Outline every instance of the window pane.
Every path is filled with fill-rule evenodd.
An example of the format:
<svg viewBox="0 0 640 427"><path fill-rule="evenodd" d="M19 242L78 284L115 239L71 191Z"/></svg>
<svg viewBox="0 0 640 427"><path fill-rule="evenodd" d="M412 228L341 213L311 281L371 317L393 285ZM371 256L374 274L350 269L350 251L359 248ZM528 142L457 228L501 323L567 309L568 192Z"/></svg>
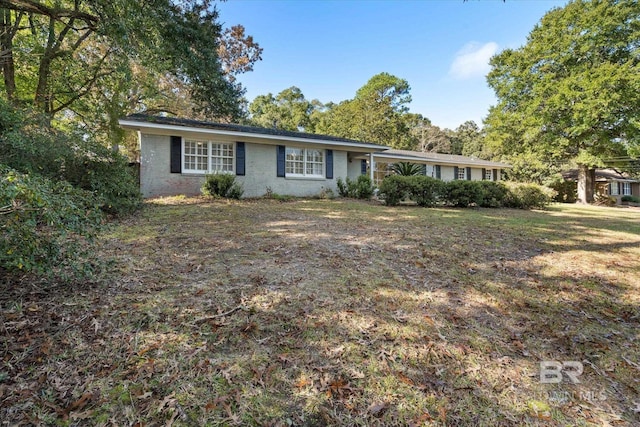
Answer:
<svg viewBox="0 0 640 427"><path fill-rule="evenodd" d="M185 140L184 145L184 163L183 168L188 171L199 171L206 172L208 169L208 143L203 141L191 140Z"/></svg>

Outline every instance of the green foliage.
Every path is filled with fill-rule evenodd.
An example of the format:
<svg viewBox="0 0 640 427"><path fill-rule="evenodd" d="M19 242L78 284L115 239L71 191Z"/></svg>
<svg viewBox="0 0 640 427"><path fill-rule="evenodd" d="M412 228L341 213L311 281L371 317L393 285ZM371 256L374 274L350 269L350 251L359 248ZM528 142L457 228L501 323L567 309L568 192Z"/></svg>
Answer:
<svg viewBox="0 0 640 427"><path fill-rule="evenodd" d="M445 185L443 181L427 176L409 176L406 180L408 186L407 190L410 198L422 207L430 207L435 205L441 197L443 189Z"/></svg>
<svg viewBox="0 0 640 427"><path fill-rule="evenodd" d="M399 162L395 163L391 166L391 170L398 175L406 176L421 175L423 170L423 165L407 162Z"/></svg>
<svg viewBox="0 0 640 427"><path fill-rule="evenodd" d="M626 195L624 196L622 196L621 201L623 202L640 203L640 197L636 196Z"/></svg>
<svg viewBox="0 0 640 427"><path fill-rule="evenodd" d="M252 124L267 128L274 128L292 131L298 131L303 130L308 132L312 130L311 114L314 108L311 102L307 101L299 88L293 86L280 92L275 97L270 93L266 95L261 95L255 98L253 102L249 105L249 110Z"/></svg>
<svg viewBox="0 0 640 427"><path fill-rule="evenodd" d="M87 258L80 240L93 237L99 228L102 220L98 201L92 193L75 188L64 180L54 180L35 174L22 173L5 165L0 165L0 229L2 236L0 240L0 270L4 269L10 272L25 272L44 273L59 272L61 267L69 266L77 270L87 266Z"/></svg>
<svg viewBox="0 0 640 427"><path fill-rule="evenodd" d="M479 181L457 180L446 182L444 187L442 196L445 203L448 205L456 207L468 207L473 205L478 206L482 203L483 197L483 189Z"/></svg>
<svg viewBox="0 0 640 427"><path fill-rule="evenodd" d="M567 180L563 179L561 175L558 175L545 184L557 193L553 199L555 202L568 203L575 203L577 200L577 182L572 180Z"/></svg>
<svg viewBox="0 0 640 427"><path fill-rule="evenodd" d="M550 203L555 193L544 187L533 184L512 184L508 186L501 182L456 180L447 182L425 176L412 176L390 175L384 179L380 186L379 196L390 206L397 206L402 200L409 199L424 207L431 207L440 204L457 207L469 207L473 206L493 208L510 207L526 209L535 208L544 208Z"/></svg>
<svg viewBox="0 0 640 427"><path fill-rule="evenodd" d="M481 207L496 208L503 207L508 196L509 190L502 182L486 181L479 181L479 186L481 193L481 199L479 205Z"/></svg>
<svg viewBox="0 0 640 427"><path fill-rule="evenodd" d="M408 196L408 177L394 174L386 177L384 179L380 185L379 190L379 197L384 200L386 205L391 206L396 206Z"/></svg>
<svg viewBox="0 0 640 427"><path fill-rule="evenodd" d="M32 111L16 110L0 100L0 158L2 162L2 182L0 190L0 227L3 237L0 249L0 268L10 271L43 273L55 266L69 266L79 273L83 265L82 250L85 239L93 236L103 217L103 212L116 215L131 213L141 205L141 198L135 178L125 158L84 136L64 133L51 128L46 117Z"/></svg>
<svg viewBox="0 0 640 427"><path fill-rule="evenodd" d="M637 54L637 42L640 37L640 3L631 0L609 1L571 1L562 8L556 8L547 13L529 35L526 45L518 49L507 49L492 58L488 82L496 94L499 103L492 108L487 119L487 142L497 153L514 158L531 154L541 165L561 165L574 160L587 166L593 166L607 158L626 155L640 142L640 90L640 58ZM549 175L539 177L522 177L527 181L543 182Z"/></svg>
<svg viewBox="0 0 640 427"><path fill-rule="evenodd" d="M37 174L55 181L62 180L66 181L76 188L86 190L94 194L99 205L105 212L116 215L128 214L138 209L142 202L134 172L129 166L126 158L114 151L79 134L69 134L53 129L48 125L46 117L31 111L21 111L13 109L4 102L0 100L0 157L7 166L26 174Z"/></svg>
<svg viewBox="0 0 640 427"><path fill-rule="evenodd" d="M506 207L525 209L545 209L552 201L556 194L555 191L543 186L535 184L511 183L508 186L509 191L505 200L504 205Z"/></svg>
<svg viewBox="0 0 640 427"><path fill-rule="evenodd" d="M208 196L235 199L240 199L244 192L244 190L241 184L237 182L235 176L231 174L210 174L205 177L205 181L201 189L203 195Z"/></svg>
<svg viewBox="0 0 640 427"><path fill-rule="evenodd" d="M339 195L343 197L362 199L370 199L373 194L373 190L374 190L372 182L368 175L359 175L357 179L354 181L347 177L345 181L340 178L337 179L336 183Z"/></svg>

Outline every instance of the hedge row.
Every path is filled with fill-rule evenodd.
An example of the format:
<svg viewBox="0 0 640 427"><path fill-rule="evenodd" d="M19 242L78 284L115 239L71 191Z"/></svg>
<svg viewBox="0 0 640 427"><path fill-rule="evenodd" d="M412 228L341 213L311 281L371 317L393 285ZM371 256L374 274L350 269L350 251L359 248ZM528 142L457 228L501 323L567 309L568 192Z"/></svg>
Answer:
<svg viewBox="0 0 640 427"><path fill-rule="evenodd" d="M385 178L380 186L379 197L384 200L387 205L395 206L404 200L411 200L420 206L427 207L439 205L458 207L468 207L472 206L485 207L505 207L526 209L546 207L552 200L553 192L541 186L533 184L505 184L501 182L456 180L447 182L425 176L410 176L392 175Z"/></svg>

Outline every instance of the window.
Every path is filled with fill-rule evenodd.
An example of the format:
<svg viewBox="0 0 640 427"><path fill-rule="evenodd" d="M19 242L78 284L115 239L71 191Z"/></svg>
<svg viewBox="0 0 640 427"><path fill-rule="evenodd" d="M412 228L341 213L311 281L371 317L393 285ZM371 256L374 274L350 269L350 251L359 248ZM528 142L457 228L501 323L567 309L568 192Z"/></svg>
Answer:
<svg viewBox="0 0 640 427"><path fill-rule="evenodd" d="M323 150L286 147L286 151L285 166L286 176L311 177L324 177L324 154Z"/></svg>
<svg viewBox="0 0 640 427"><path fill-rule="evenodd" d="M491 181L493 178L493 170L491 169L486 169L485 171L485 175L484 179L487 180Z"/></svg>
<svg viewBox="0 0 640 427"><path fill-rule="evenodd" d="M458 174L457 179L460 180L465 180L466 178L466 168L462 167L458 167Z"/></svg>
<svg viewBox="0 0 640 427"><path fill-rule="evenodd" d="M631 195L631 183L629 182L624 182L623 185L623 195Z"/></svg>
<svg viewBox="0 0 640 427"><path fill-rule="evenodd" d="M610 188L611 190L610 195L616 196L619 195L619 185L617 181L614 181L610 183Z"/></svg>
<svg viewBox="0 0 640 427"><path fill-rule="evenodd" d="M190 173L233 173L234 151L233 143L218 143L209 141L189 140L184 140L183 147L183 172Z"/></svg>

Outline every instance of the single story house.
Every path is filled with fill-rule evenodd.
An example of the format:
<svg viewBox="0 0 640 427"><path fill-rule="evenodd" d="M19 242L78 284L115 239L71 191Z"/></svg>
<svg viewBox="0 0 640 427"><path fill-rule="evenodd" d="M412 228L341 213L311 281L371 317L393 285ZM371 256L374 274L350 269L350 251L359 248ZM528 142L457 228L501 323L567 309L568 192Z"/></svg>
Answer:
<svg viewBox="0 0 640 427"><path fill-rule="evenodd" d="M375 152L386 150L385 146L329 136L229 124L212 123L192 120L135 114L119 120L121 128L137 131L140 147L140 188L144 197L199 194L207 173L232 173L244 187L244 197L260 197L269 192L297 196L315 196L325 188L336 192L336 182L338 178L355 177L362 173L363 161L355 158L370 157Z"/></svg>
<svg viewBox="0 0 640 427"><path fill-rule="evenodd" d="M199 194L207 173L231 173L244 187L244 197L260 197L270 192L295 196L314 196L327 189L337 193L337 179L355 179L362 174L368 174L376 183L383 178L389 163L406 162L422 164L426 175L443 180L463 179L496 181L501 179L501 171L509 165L461 156L393 150L385 146L337 137L239 125L214 123L166 117L133 114L118 121L122 128L137 131L140 148L140 188L144 197Z"/></svg>
<svg viewBox="0 0 640 427"><path fill-rule="evenodd" d="M443 154L431 152L420 152L404 150L389 149L381 152L374 153L375 170L374 174L375 182L378 183L391 173L391 165L395 163L404 162L423 165L422 171L425 175L445 181L458 180L479 180L498 181L502 179L502 169L512 168L508 164L483 160L459 155Z"/></svg>
<svg viewBox="0 0 640 427"><path fill-rule="evenodd" d="M628 174L620 172L614 169L595 169L595 180L596 194L609 196L615 198L617 204L621 204L621 200L623 196L633 196L640 197L640 180L631 178ZM563 179L577 182L578 176L578 170L574 169L562 173Z"/></svg>

